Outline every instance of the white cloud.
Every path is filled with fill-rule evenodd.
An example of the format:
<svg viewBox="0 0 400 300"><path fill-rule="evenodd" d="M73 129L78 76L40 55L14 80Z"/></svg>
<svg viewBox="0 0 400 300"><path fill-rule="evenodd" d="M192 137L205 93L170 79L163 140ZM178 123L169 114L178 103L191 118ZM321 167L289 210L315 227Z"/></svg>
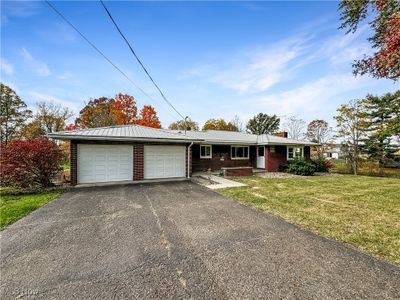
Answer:
<svg viewBox="0 0 400 300"><path fill-rule="evenodd" d="M330 56L330 61L335 65L341 65L345 63L350 63L354 61L363 57L363 54L366 54L370 52L370 47L367 43L363 43L361 44L347 47Z"/></svg>
<svg viewBox="0 0 400 300"><path fill-rule="evenodd" d="M353 34L345 34L341 32L331 37L324 40L321 46L317 52L316 51L315 57L321 59L328 59L332 64L337 65L341 65L348 64L352 62L356 59L362 58L363 54L367 54L371 51L371 47L366 41L366 34L368 31L368 25L363 25Z"/></svg>
<svg viewBox="0 0 400 300"><path fill-rule="evenodd" d="M14 73L14 67L3 58L1 58L1 72L9 76L12 76Z"/></svg>
<svg viewBox="0 0 400 300"><path fill-rule="evenodd" d="M33 71L38 75L41 76L49 76L51 73L48 67L47 63L44 62L33 57L31 53L25 48L23 47L21 50L21 54L24 59L28 65L31 69Z"/></svg>
<svg viewBox="0 0 400 300"><path fill-rule="evenodd" d="M301 58L305 52L307 39L303 37L282 40L275 44L242 51L236 54L231 58L220 64L200 66L190 70L185 73L186 77L195 76L201 76L212 82L220 85L225 88L229 88L241 93L249 92L253 93L265 91L280 82L290 78L299 65L295 60Z"/></svg>
<svg viewBox="0 0 400 300"><path fill-rule="evenodd" d="M70 26L64 22L57 22L52 24L52 25L45 28L41 28L36 31L36 34L42 39L46 40L47 42L51 42L57 44L66 44L75 42L77 40L78 36Z"/></svg>
<svg viewBox="0 0 400 300"><path fill-rule="evenodd" d="M265 52L261 51L253 56L248 58L247 62L225 72L221 72L214 77L213 80L225 87L231 88L240 92L246 92L250 91L255 92L264 91L281 81L287 72L288 64L293 61L293 59L299 56L300 50L295 47L291 49L273 49L275 50Z"/></svg>
<svg viewBox="0 0 400 300"><path fill-rule="evenodd" d="M64 72L56 76L58 78L56 79L63 80L67 80L73 78L73 74L69 72Z"/></svg>
<svg viewBox="0 0 400 300"><path fill-rule="evenodd" d="M216 83L222 87L234 90L242 94L250 94L266 92L276 85L293 79L296 74L299 79L304 71L307 77L311 75L307 69L312 64L319 64L318 69L324 68L330 72L333 66L342 72L345 67L348 71L351 62L369 51L370 47L366 40L366 36L368 32L368 25L364 25L354 34L347 35L342 32L327 36L324 31L320 37L310 33L310 30L300 32L286 39L279 40L274 43L251 49L237 51L235 54L223 54L212 62L208 61L184 72L180 79L185 79L196 77L212 83Z"/></svg>
<svg viewBox="0 0 400 300"><path fill-rule="evenodd" d="M280 115L296 115L308 119L308 116L317 116L329 119L335 111L339 103L345 103L350 100L347 95L356 93L360 97L364 97L368 91L378 84L378 80L367 77L354 77L350 74L339 74L335 75L328 75L312 82L307 83L301 86L281 92L260 97L253 101L254 105L259 109Z"/></svg>
<svg viewBox="0 0 400 300"><path fill-rule="evenodd" d="M39 92L31 91L32 92L28 92L28 94L31 99L30 103L35 103L43 101L48 102L53 102L57 104L59 104L70 109L75 113L79 111L79 107L78 104L72 101L56 97L49 94Z"/></svg>
<svg viewBox="0 0 400 300"><path fill-rule="evenodd" d="M41 7L41 3L37 3L36 1L2 1L1 8L1 24L4 24L14 17L28 17L38 13L39 12Z"/></svg>

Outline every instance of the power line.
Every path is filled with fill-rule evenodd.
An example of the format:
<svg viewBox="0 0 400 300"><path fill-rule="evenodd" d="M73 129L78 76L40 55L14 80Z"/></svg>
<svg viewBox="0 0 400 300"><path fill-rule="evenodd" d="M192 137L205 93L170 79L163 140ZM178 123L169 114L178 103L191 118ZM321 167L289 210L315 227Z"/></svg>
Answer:
<svg viewBox="0 0 400 300"><path fill-rule="evenodd" d="M112 22L115 26L117 30L128 46L130 50L136 59L150 79L151 81L157 89L162 97L165 101L178 115L182 117L182 119L186 119L185 118L172 104L166 97L154 80L137 55L133 49L129 42L125 36L122 32L112 16L110 12L105 5L105 3L101 0L100 1L101 3L108 15Z"/></svg>
<svg viewBox="0 0 400 300"><path fill-rule="evenodd" d="M123 71L110 60L99 48L95 45L81 32L58 10L52 5L49 1L45 0L45 3L68 24L93 48L108 62L118 71L131 83L140 91L151 100L154 99L147 93L139 86ZM173 118L176 120L175 116Z"/></svg>

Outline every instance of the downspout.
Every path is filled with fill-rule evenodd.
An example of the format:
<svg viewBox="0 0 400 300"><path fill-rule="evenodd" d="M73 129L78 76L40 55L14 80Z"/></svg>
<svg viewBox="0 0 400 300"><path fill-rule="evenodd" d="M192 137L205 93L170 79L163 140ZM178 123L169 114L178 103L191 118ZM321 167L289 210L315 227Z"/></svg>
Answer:
<svg viewBox="0 0 400 300"><path fill-rule="evenodd" d="M187 155L187 178L190 178L190 167L191 169L190 162L190 150L192 146L194 143L195 142L190 142L192 143L188 146Z"/></svg>

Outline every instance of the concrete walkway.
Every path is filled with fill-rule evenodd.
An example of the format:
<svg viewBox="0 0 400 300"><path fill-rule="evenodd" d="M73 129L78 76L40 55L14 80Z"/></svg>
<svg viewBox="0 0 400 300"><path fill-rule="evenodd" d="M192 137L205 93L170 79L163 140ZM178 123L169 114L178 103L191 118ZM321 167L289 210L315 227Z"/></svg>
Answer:
<svg viewBox="0 0 400 300"><path fill-rule="evenodd" d="M193 178L193 181L208 188L213 190L226 188L247 186L245 185L247 184L240 183L220 176L210 175L199 175L199 177L203 180L197 180L196 182L196 177ZM207 184L207 180L212 182L212 184Z"/></svg>

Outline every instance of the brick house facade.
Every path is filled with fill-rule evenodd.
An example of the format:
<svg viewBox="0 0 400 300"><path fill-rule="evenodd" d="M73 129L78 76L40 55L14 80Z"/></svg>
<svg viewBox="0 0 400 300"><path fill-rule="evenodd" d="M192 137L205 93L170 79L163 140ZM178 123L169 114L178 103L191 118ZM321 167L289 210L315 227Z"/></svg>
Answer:
<svg viewBox="0 0 400 300"><path fill-rule="evenodd" d="M206 171L210 169L213 171L218 170L224 167L256 167L256 146L249 146L249 159L241 159L235 160L231 159L231 145L212 145L212 158L200 158L200 144L195 144L192 149L193 157L192 162L192 166L194 171Z"/></svg>
<svg viewBox="0 0 400 300"><path fill-rule="evenodd" d="M281 166L286 164L290 156L302 154L307 160L310 156L310 145L317 145L306 141L289 140L285 131L274 135L257 135L240 132L218 131L189 131L185 132L163 129L157 129L134 125L97 128L89 128L48 134L52 138L70 141L70 179L72 185L87 183L96 183L118 181L140 181L148 179L179 178L190 177L194 171L223 170L225 174L250 174L253 168L260 168L270 172L279 171Z"/></svg>

